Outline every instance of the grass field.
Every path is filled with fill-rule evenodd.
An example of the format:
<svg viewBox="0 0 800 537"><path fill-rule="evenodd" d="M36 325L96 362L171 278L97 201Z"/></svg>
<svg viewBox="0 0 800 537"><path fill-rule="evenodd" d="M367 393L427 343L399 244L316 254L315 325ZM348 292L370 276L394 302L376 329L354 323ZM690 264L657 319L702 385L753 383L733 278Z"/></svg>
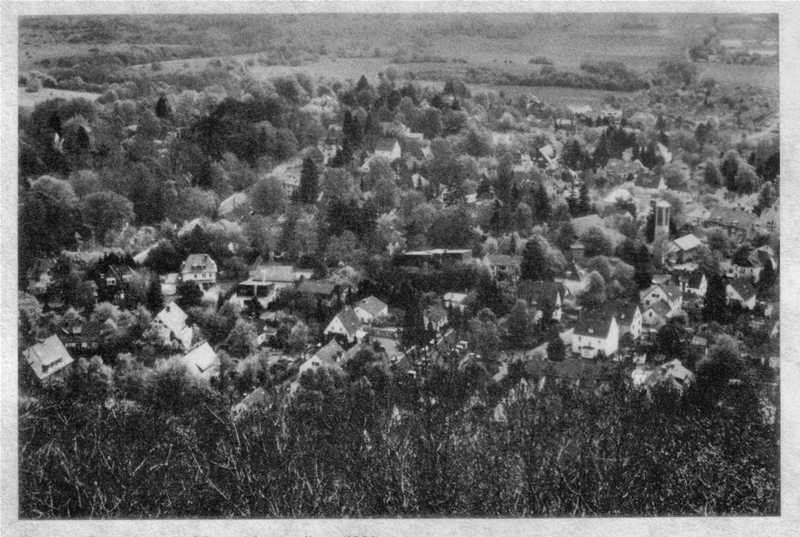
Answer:
<svg viewBox="0 0 800 537"><path fill-rule="evenodd" d="M24 87L18 87L18 105L21 107L32 107L41 102L51 99L59 98L68 99L84 98L94 102L100 95L95 93L81 92L55 89L43 88L38 92L34 93L27 92Z"/></svg>

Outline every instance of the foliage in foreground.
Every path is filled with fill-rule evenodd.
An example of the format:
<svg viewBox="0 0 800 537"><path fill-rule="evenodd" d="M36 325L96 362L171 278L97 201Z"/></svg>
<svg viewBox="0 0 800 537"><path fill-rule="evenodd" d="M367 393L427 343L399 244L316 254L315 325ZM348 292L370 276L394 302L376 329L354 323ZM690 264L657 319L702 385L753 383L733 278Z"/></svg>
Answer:
<svg viewBox="0 0 800 537"><path fill-rule="evenodd" d="M624 377L611 378L600 385L578 389L571 383L538 385L536 378L501 395L500 385L475 386L468 370L435 371L424 381L394 380L373 370L358 378L324 370L303 376L298 393L275 392L263 406L235 421L230 418L229 404L217 392L188 380L180 370L161 371L144 378L129 370L112 382L99 370L49 386L20 417L20 517L164 517L518 516L748 514L777 514L779 507L778 425L764 425L751 398L715 394L716 403L704 400L709 387L680 398L670 391L655 391L652 397L630 389Z"/></svg>

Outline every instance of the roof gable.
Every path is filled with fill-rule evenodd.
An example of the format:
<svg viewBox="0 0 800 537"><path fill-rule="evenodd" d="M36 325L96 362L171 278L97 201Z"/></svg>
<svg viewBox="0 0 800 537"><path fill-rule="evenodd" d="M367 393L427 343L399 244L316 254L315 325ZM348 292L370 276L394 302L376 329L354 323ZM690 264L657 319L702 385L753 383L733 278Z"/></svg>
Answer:
<svg viewBox="0 0 800 537"><path fill-rule="evenodd" d="M613 315L604 312L592 311L582 311L579 317L573 333L575 335L594 337L604 339L608 337L612 324L616 322Z"/></svg>
<svg viewBox="0 0 800 537"><path fill-rule="evenodd" d="M358 302L357 306L371 315L376 316L383 312L388 306L383 302L373 296L370 296Z"/></svg>

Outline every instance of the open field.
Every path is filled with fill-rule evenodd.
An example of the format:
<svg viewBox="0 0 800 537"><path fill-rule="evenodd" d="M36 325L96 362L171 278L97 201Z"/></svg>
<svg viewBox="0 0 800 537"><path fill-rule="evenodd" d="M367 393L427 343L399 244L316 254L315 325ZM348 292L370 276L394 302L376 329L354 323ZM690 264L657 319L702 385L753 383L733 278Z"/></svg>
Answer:
<svg viewBox="0 0 800 537"><path fill-rule="evenodd" d="M32 107L41 102L52 99L58 98L69 99L84 98L92 101L101 96L95 93L81 92L56 89L44 88L37 92L33 93L26 92L24 87L19 87L18 92L18 103L20 107Z"/></svg>

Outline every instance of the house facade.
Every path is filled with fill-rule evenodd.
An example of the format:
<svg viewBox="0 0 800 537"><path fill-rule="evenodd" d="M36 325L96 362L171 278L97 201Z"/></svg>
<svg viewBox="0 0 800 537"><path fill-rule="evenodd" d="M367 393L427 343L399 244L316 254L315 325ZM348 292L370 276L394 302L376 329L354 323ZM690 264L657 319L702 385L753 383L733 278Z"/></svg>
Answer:
<svg viewBox="0 0 800 537"><path fill-rule="evenodd" d="M372 296L370 296L358 302L353 308L356 315L362 323L370 323L376 320L388 316L388 306L387 304Z"/></svg>
<svg viewBox="0 0 800 537"><path fill-rule="evenodd" d="M737 278L726 285L726 297L729 303L732 302L738 302L742 308L752 310L756 304L756 292L754 287L751 283L749 279L743 278Z"/></svg>
<svg viewBox="0 0 800 537"><path fill-rule="evenodd" d="M590 359L596 358L599 352L603 352L606 357L610 357L617 351L619 342L619 328L614 316L599 312L581 312L572 337L572 352L583 358Z"/></svg>
<svg viewBox="0 0 800 537"><path fill-rule="evenodd" d="M217 274L217 263L207 254L190 254L182 265L180 270L182 282L192 282L204 289L206 289L216 284Z"/></svg>
<svg viewBox="0 0 800 537"><path fill-rule="evenodd" d="M46 378L65 368L74 361L60 339L56 335L52 335L43 341L30 347L23 352L24 357L36 376L41 380Z"/></svg>
<svg viewBox="0 0 800 537"><path fill-rule="evenodd" d="M324 331L325 336L336 336L344 338L349 343L355 343L363 333L361 331L361 322L352 307L347 306L332 319Z"/></svg>
<svg viewBox="0 0 800 537"><path fill-rule="evenodd" d="M668 317L671 317L680 311L682 307L682 293L677 287L668 283L662 283L653 285L643 293L641 300L642 305L645 309L657 303L658 301L663 300L669 308L669 312Z"/></svg>

